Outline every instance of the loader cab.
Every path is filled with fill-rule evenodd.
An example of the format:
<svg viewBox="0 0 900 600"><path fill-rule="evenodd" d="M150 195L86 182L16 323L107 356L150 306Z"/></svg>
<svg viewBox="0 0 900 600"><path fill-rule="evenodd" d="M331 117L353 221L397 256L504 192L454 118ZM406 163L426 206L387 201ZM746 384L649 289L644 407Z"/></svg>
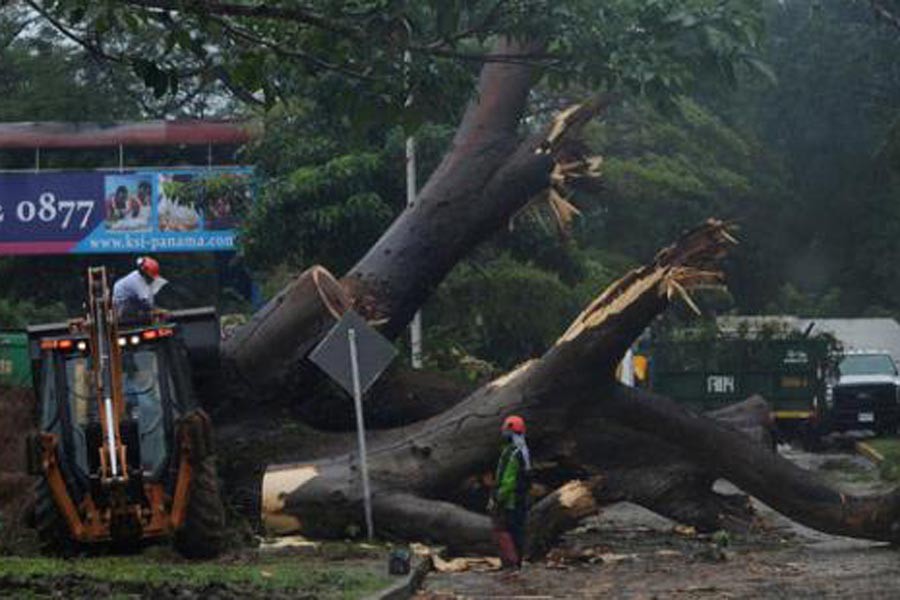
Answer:
<svg viewBox="0 0 900 600"><path fill-rule="evenodd" d="M168 459L173 417L177 419L179 411L174 382L166 382L162 374L169 371L159 365L166 362L165 347L149 344L142 348L123 349L123 388L126 405L126 419L136 423L141 467L145 478L159 479ZM92 423L99 423L98 405L93 396L89 377L92 359L89 355L73 354L62 358L60 365L52 357L48 364L65 371L64 386L57 398L52 397L58 392L49 393L42 399L46 412L42 417L42 429L46 429L57 416L53 413L66 409L71 428L72 446L71 455L80 474L86 477L90 469L88 458L88 434Z"/></svg>
<svg viewBox="0 0 900 600"><path fill-rule="evenodd" d="M128 328L119 334L118 342L122 355L122 382L125 410L121 435L127 447L129 466L141 471L143 481L161 483L170 488L172 484L170 475L175 451L175 432L179 419L197 407L191 385L186 350L175 327ZM89 490L92 474L98 470L98 455L103 433L100 427L99 403L91 376L92 359L88 337L63 335L33 336L32 343L36 391L40 402L39 426L41 431L58 435L62 445L61 466L69 487L78 500Z"/></svg>

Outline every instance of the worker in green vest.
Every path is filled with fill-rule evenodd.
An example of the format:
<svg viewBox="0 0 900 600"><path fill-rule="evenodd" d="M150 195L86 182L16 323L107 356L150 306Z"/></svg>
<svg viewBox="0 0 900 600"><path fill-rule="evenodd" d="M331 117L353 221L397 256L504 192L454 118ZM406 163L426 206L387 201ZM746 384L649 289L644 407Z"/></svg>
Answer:
<svg viewBox="0 0 900 600"><path fill-rule="evenodd" d="M488 508L492 516L494 537L499 546L502 565L506 569L520 569L525 548L526 526L528 510L531 464L529 451L525 438L526 428L524 419L516 414L505 418L500 432L507 441L501 453L495 474L495 482Z"/></svg>

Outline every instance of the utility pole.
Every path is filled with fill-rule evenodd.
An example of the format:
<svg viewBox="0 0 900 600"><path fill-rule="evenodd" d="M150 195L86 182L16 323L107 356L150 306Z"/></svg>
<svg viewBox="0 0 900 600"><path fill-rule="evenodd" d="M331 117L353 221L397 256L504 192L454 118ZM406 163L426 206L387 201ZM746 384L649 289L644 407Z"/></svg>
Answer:
<svg viewBox="0 0 900 600"><path fill-rule="evenodd" d="M412 206L415 202L417 192L416 173L415 141L412 135L406 138L406 172L407 194L407 205ZM422 369L422 326L421 311L417 311L412 320L410 326L411 364L414 369ZM404 55L404 59L407 69L407 83L409 83L409 68L411 64L411 53L407 50ZM408 108L412 103L412 92L407 95L405 104Z"/></svg>

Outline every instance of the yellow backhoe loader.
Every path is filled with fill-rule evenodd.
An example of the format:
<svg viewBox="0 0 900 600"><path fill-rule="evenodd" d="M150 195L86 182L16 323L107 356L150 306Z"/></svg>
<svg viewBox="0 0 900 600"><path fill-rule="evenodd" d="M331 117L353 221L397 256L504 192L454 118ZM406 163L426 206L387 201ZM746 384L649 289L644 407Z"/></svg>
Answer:
<svg viewBox="0 0 900 600"><path fill-rule="evenodd" d="M45 549L65 553L81 547L105 543L122 549L139 547L144 540L172 537L179 551L194 558L218 554L224 525L224 511L217 481L210 420L199 407L193 390L192 367L207 367L218 359L219 326L213 309L196 309L160 314L140 323L116 323L106 271L102 266L88 269L86 316L63 323L30 326L28 331L38 409L39 430L28 439L29 468L38 478L33 519Z"/></svg>

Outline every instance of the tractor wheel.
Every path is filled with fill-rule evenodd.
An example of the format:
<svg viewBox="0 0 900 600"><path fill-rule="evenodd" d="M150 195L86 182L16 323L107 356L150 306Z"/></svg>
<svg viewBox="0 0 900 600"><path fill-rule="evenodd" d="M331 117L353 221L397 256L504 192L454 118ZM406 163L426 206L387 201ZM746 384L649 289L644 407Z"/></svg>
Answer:
<svg viewBox="0 0 900 600"><path fill-rule="evenodd" d="M35 484L34 493L34 506L32 516L32 523L38 534L41 550L46 553L67 556L75 554L77 550L77 544L71 538L67 523L59 511L53 498L49 485L44 477L40 477Z"/></svg>
<svg viewBox="0 0 900 600"><path fill-rule="evenodd" d="M225 524L225 510L220 496L215 457L211 454L204 457L194 465L190 487L190 493L185 522L181 529L176 533L174 542L177 550L186 558L211 558L219 554L222 548Z"/></svg>

